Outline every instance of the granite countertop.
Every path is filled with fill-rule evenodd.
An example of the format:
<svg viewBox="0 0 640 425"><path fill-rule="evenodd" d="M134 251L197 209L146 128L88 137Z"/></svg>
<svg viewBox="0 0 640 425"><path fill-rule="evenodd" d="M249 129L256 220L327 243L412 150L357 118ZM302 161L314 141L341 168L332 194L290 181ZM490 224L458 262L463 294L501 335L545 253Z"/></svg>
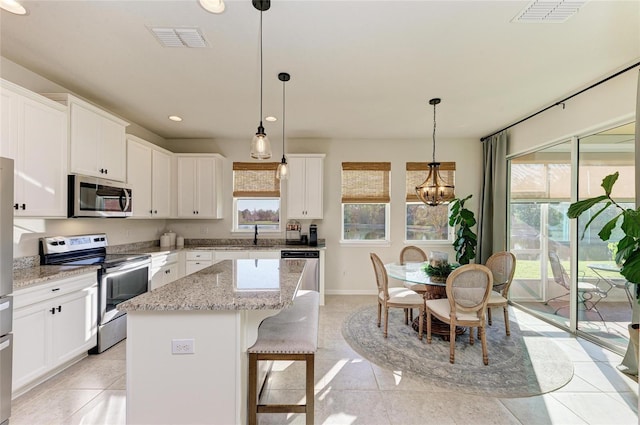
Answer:
<svg viewBox="0 0 640 425"><path fill-rule="evenodd" d="M290 305L295 294L306 260L254 259L242 259L240 260L225 260L204 269L117 305L118 310L127 312L138 311L240 310L282 309Z"/></svg>
<svg viewBox="0 0 640 425"><path fill-rule="evenodd" d="M37 266L28 268L13 270L13 289L14 291L46 283L50 281L79 275L98 270L99 267L94 265L84 266L60 266L47 265L43 266Z"/></svg>

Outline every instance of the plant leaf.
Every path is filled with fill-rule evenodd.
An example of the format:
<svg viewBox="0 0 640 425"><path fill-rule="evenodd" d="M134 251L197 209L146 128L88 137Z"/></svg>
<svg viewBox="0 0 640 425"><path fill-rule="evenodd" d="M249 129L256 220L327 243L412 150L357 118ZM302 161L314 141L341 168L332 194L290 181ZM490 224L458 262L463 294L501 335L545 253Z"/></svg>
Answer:
<svg viewBox="0 0 640 425"><path fill-rule="evenodd" d="M576 218L596 204L608 198L605 194L594 198L591 198L576 202L570 205L567 214L568 218Z"/></svg>
<svg viewBox="0 0 640 425"><path fill-rule="evenodd" d="M636 239L640 238L640 211L636 211L631 209L627 209L622 213L623 217L623 221L621 227L625 234Z"/></svg>
<svg viewBox="0 0 640 425"><path fill-rule="evenodd" d="M601 185L605 191L605 192L608 198L609 197L611 193L613 186L617 180L619 176L619 172L614 172L616 173L604 177Z"/></svg>
<svg viewBox="0 0 640 425"><path fill-rule="evenodd" d="M640 284L640 250L635 250L625 262L622 267L620 273L630 282L636 284Z"/></svg>
<svg viewBox="0 0 640 425"><path fill-rule="evenodd" d="M619 218L621 214L619 214L604 225L598 234L602 241L607 241L611 237L611 233L616 226ZM589 223L595 219L597 215L595 215L590 221ZM598 214L603 211L602 209ZM586 231L586 225L585 227L585 233ZM611 203L606 204L610 205ZM584 232L583 235L584 237Z"/></svg>

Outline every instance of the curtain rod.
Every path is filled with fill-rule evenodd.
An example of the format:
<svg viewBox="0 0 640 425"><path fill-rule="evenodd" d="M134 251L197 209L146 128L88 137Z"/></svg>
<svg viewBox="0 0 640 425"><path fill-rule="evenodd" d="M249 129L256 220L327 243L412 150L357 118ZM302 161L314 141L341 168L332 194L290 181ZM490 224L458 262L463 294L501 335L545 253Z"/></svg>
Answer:
<svg viewBox="0 0 640 425"><path fill-rule="evenodd" d="M556 106L563 104L570 99L601 84L606 82L634 68L640 66L640 62L636 62L636 63L614 74L583 89L578 92L571 95L559 101L514 123L507 126L506 127L480 139L481 142L483 142L490 137L495 135L503 131L515 126L540 114Z"/></svg>

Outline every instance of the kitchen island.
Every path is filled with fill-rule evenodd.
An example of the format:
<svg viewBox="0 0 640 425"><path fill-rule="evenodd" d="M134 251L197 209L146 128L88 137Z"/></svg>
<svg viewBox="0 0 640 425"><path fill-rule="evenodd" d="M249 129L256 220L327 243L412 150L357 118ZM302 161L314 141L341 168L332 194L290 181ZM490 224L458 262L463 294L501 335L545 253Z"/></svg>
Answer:
<svg viewBox="0 0 640 425"><path fill-rule="evenodd" d="M224 260L198 272L120 304L117 309L127 312L127 424L246 424L247 396L247 350L255 341L259 324L264 319L291 305L304 271L306 260L256 259Z"/></svg>

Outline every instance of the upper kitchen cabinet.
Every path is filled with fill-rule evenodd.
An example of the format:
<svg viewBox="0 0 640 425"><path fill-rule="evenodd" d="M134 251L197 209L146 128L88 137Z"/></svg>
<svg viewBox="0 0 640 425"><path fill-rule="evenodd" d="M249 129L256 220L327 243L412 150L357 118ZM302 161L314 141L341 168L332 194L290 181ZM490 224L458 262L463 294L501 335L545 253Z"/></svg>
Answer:
<svg viewBox="0 0 640 425"><path fill-rule="evenodd" d="M177 214L179 218L217 219L223 217L222 210L222 156L215 154L177 154Z"/></svg>
<svg viewBox="0 0 640 425"><path fill-rule="evenodd" d="M170 194L171 184L171 152L165 150L135 136L127 135L127 181L135 195L135 201L132 206L133 217L146 218L169 218L171 211L171 198Z"/></svg>
<svg viewBox="0 0 640 425"><path fill-rule="evenodd" d="M324 154L287 154L287 158L289 166L289 177L287 180L287 219L323 219L323 170Z"/></svg>
<svg viewBox="0 0 640 425"><path fill-rule="evenodd" d="M70 156L69 161L69 168L71 173L91 176L125 182L126 178L126 148L125 129L129 124L125 121L87 102L68 94L46 94L47 97L65 104L69 107Z"/></svg>
<svg viewBox="0 0 640 425"><path fill-rule="evenodd" d="M0 80L1 84L0 88L1 100L0 156L14 159L14 202L15 216L28 217L67 217L67 110L65 106L4 80Z"/></svg>

